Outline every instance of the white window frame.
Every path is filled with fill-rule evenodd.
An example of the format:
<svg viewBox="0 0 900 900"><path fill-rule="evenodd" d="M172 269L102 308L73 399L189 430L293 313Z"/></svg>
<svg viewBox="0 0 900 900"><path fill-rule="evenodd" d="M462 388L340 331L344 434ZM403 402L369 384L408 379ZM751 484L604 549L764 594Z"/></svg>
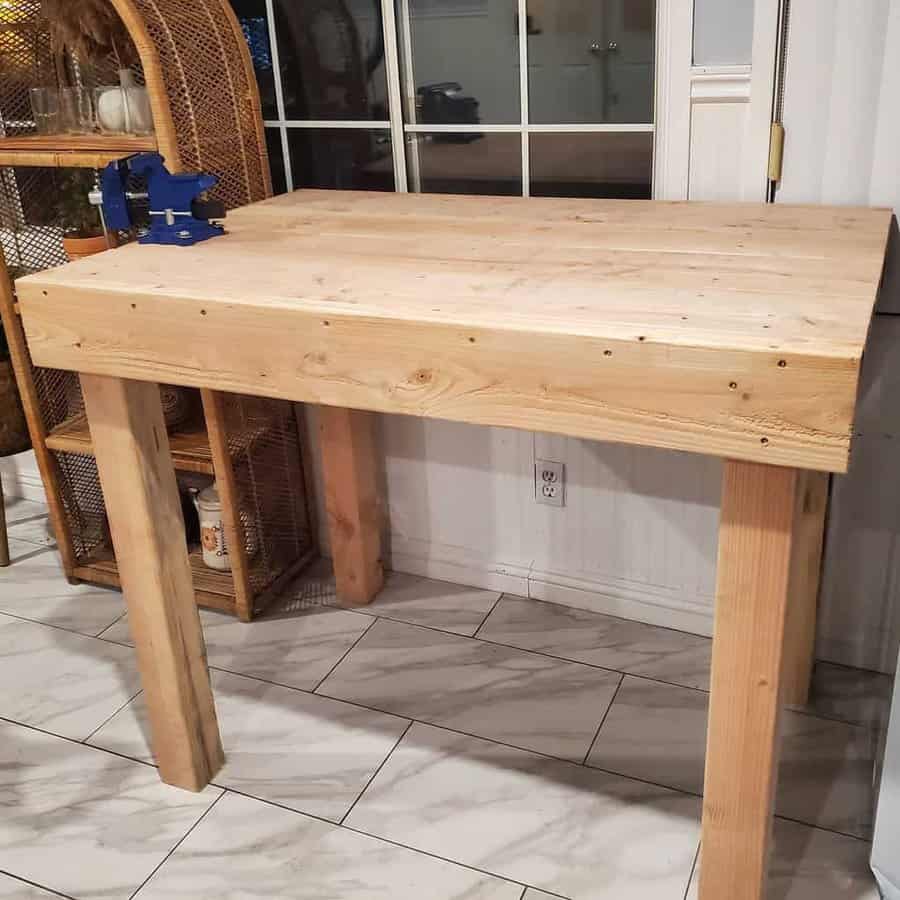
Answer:
<svg viewBox="0 0 900 900"><path fill-rule="evenodd" d="M656 0L655 97L654 122L630 124L535 124L529 122L527 0L518 0L520 93L520 123L449 125L404 123L402 92L414 103L415 83L402 83L401 72L405 70L410 79L413 66L400 67L401 54L408 63L411 56L408 0L401 0L399 29L392 0L381 0L385 49L385 69L390 119L386 120L289 120L286 116L274 16L274 0L265 0L275 86L277 119L264 121L266 128L279 129L287 190L292 192L294 184L288 137L289 129L352 129L390 132L396 192L419 191L418 154L406 152L408 134L444 132L515 133L520 134L523 196L530 195L529 135L533 133L654 133L654 149L652 175L652 194L655 199L687 199L690 133L690 76L692 52L693 0Z"/></svg>

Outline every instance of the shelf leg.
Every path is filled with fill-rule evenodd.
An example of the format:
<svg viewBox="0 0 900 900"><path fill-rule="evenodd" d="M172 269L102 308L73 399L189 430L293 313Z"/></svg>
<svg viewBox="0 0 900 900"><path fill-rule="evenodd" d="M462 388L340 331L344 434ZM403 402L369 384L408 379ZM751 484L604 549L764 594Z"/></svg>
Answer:
<svg viewBox="0 0 900 900"><path fill-rule="evenodd" d="M768 859L777 772L789 587L793 553L802 530L805 472L753 463L726 461L724 470L715 609L711 691L703 811L699 900L761 900L765 895Z"/></svg>
<svg viewBox="0 0 900 900"><path fill-rule="evenodd" d="M320 406L318 410L321 453L325 487L326 508L338 599L346 605L365 605L372 601L383 586L378 481L373 432L373 417L371 413L336 407Z"/></svg>
<svg viewBox="0 0 900 900"><path fill-rule="evenodd" d="M180 504L157 384L113 378L83 375L82 386L98 468L150 718L153 748L163 781L190 790L202 790L224 761L207 666L205 646L194 596Z"/></svg>

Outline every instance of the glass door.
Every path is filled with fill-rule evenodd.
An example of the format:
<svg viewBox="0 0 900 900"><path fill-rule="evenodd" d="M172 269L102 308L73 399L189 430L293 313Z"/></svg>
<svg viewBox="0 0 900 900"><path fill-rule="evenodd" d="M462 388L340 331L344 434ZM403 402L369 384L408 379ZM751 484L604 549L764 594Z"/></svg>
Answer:
<svg viewBox="0 0 900 900"><path fill-rule="evenodd" d="M279 191L305 186L517 195L584 196L636 198L651 196L656 0L232 0L249 43L261 89L274 179Z"/></svg>

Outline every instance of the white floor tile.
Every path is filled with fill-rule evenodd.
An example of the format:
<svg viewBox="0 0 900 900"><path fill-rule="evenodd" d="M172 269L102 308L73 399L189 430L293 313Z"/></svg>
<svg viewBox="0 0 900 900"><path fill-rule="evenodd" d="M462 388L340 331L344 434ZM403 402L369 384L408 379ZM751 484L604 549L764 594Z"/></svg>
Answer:
<svg viewBox="0 0 900 900"><path fill-rule="evenodd" d="M6 686L0 693L0 716L76 739L84 739L140 690L135 654L132 649L48 626L0 615L0 682Z"/></svg>
<svg viewBox="0 0 900 900"><path fill-rule="evenodd" d="M360 611L385 618L425 626L472 637L499 597L499 592L485 590L432 580L412 575L391 572L387 574L385 587L372 604Z"/></svg>
<svg viewBox="0 0 900 900"><path fill-rule="evenodd" d="M305 690L312 690L371 624L373 619L355 613L326 606L314 606L296 612L268 615L247 624L225 614L201 609L200 615L210 665L240 674L276 682ZM105 640L131 643L127 616L101 635Z"/></svg>
<svg viewBox="0 0 900 900"><path fill-rule="evenodd" d="M78 898L128 898L221 792L213 787L198 794L163 785L154 768L13 724L0 723L0 792L3 798L3 811L0 817L0 869Z"/></svg>
<svg viewBox="0 0 900 900"><path fill-rule="evenodd" d="M419 627L388 621L378 621L322 684L320 693L567 759L582 762L622 676L594 668Z"/></svg>
<svg viewBox="0 0 900 900"><path fill-rule="evenodd" d="M686 890L699 838L700 802L697 798L424 725L414 724L346 819L351 826L577 900L681 900Z"/></svg>
<svg viewBox="0 0 900 900"><path fill-rule="evenodd" d="M227 762L213 780L218 785L338 822L345 814L407 727L407 720L294 690L215 670L210 673ZM146 708L143 694L116 715L90 739L92 744L135 758L152 761Z"/></svg>
<svg viewBox="0 0 900 900"><path fill-rule="evenodd" d="M774 846L770 864L767 898L771 900L879 900L880 895L868 865L871 846L866 842L787 821L775 819ZM694 874L687 900L698 900L699 865Z"/></svg>
<svg viewBox="0 0 900 900"><path fill-rule="evenodd" d="M290 898L300 900L520 900L521 886L403 848L230 793L221 799L138 894L136 900L171 900L259 898Z"/></svg>
<svg viewBox="0 0 900 900"><path fill-rule="evenodd" d="M702 692L626 676L588 758L589 765L701 794L703 783L708 695ZM871 825L871 783L872 763L870 735L864 727L819 718L785 710L782 728L782 745L776 806L779 815L865 837Z"/></svg>
<svg viewBox="0 0 900 900"><path fill-rule="evenodd" d="M711 652L711 640L707 638L555 604L504 595L479 632L479 637L524 649L534 650L569 659L695 688L708 689Z"/></svg>
<svg viewBox="0 0 900 900"><path fill-rule="evenodd" d="M90 635L95 635L118 619L126 610L121 592L112 589L89 585L70 585L66 580L58 553L53 549L45 549L34 544L10 538L11 566L0 569L0 612L38 621Z"/></svg>
<svg viewBox="0 0 900 900"><path fill-rule="evenodd" d="M6 518L9 537L43 546L55 546L55 538L50 527L48 516L48 509L46 504L21 498L13 498L6 504Z"/></svg>

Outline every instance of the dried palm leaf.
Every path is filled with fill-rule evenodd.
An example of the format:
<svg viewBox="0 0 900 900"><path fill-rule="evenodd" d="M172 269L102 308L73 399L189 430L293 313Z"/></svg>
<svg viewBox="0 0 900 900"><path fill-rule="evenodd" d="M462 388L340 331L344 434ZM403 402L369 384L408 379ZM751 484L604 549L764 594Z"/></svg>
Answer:
<svg viewBox="0 0 900 900"><path fill-rule="evenodd" d="M56 47L66 47L77 55L82 62L100 62L111 53L116 57L119 67L126 67L135 61L134 48L123 23L109 0L41 0L42 13L47 22Z"/></svg>

